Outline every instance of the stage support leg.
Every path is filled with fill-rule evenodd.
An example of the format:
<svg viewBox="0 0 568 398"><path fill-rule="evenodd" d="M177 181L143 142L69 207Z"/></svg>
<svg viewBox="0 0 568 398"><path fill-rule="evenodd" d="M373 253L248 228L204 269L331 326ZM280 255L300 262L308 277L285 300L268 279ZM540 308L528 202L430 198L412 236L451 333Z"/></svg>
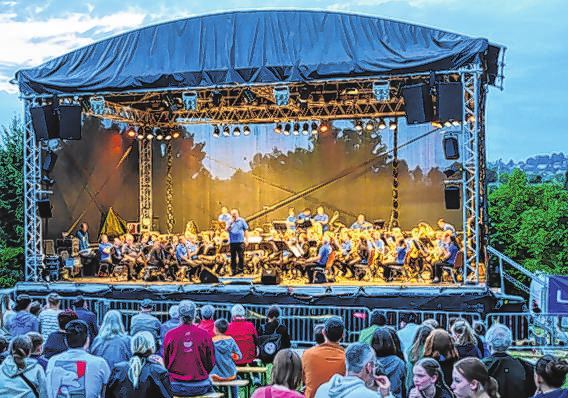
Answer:
<svg viewBox="0 0 568 398"><path fill-rule="evenodd" d="M139 212L140 222L140 230L142 233L151 231L152 229L153 218L152 185L152 141L150 140L143 139L139 141L139 204L140 208Z"/></svg>

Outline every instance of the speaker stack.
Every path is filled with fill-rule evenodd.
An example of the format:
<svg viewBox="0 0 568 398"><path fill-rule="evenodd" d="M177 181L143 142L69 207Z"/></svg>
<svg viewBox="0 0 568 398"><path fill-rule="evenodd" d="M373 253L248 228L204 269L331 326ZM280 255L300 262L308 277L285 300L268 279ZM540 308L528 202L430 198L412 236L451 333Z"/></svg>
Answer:
<svg viewBox="0 0 568 398"><path fill-rule="evenodd" d="M38 140L60 139L71 140L81 140L81 106L78 104L61 104L56 107L49 105L34 107L30 109L33 127Z"/></svg>

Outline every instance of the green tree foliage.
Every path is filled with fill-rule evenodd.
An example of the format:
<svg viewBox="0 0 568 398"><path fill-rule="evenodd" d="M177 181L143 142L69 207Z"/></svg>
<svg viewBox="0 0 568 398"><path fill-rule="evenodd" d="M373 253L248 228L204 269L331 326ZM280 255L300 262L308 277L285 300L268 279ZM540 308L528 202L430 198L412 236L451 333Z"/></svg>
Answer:
<svg viewBox="0 0 568 398"><path fill-rule="evenodd" d="M517 262L532 271L541 271L552 274L568 274L568 206L568 191L564 190L560 184L530 184L527 175L517 168L508 178L498 178L504 183L489 194L490 239L493 246Z"/></svg>
<svg viewBox="0 0 568 398"><path fill-rule="evenodd" d="M15 118L9 127L2 128L2 138L0 148L0 288L13 286L16 282L23 279L24 259L24 208L23 161L23 127L20 121Z"/></svg>

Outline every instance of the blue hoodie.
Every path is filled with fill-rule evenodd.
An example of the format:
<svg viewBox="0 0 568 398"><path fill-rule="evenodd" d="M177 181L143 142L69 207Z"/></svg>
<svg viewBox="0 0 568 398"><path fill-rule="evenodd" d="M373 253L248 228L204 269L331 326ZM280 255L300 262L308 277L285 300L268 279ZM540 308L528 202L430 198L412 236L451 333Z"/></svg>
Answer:
<svg viewBox="0 0 568 398"><path fill-rule="evenodd" d="M11 337L13 338L18 336L27 334L29 332L39 332L39 323L38 318L34 315L26 311L18 311L11 317L8 319L7 326L10 332Z"/></svg>
<svg viewBox="0 0 568 398"><path fill-rule="evenodd" d="M535 394L533 398L568 398L568 389L556 389L558 390L554 390L547 393L539 393Z"/></svg>
<svg viewBox="0 0 568 398"><path fill-rule="evenodd" d="M237 372L235 361L232 357L233 352L237 354L239 360L243 357L236 342L232 337L226 336L215 336L213 340L215 351L215 365L210 374L213 374L223 378L230 378L235 376Z"/></svg>
<svg viewBox="0 0 568 398"><path fill-rule="evenodd" d="M366 386L363 380L355 376L342 376L336 373L328 382L321 385L318 389L314 398L376 398L381 397L380 392L374 391L366 387ZM393 397L390 393L388 397Z"/></svg>

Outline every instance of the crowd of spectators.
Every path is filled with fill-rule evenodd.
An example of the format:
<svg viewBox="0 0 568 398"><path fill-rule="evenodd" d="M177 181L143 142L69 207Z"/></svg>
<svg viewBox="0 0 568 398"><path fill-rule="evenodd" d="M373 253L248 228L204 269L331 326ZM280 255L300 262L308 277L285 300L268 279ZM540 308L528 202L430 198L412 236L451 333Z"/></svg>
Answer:
<svg viewBox="0 0 568 398"><path fill-rule="evenodd" d="M163 323L153 315L154 305L151 299L141 300L139 311L125 328L126 315L116 310L105 312L101 326L97 324L95 314L88 309L82 296L73 300L73 309L61 310L61 297L51 293L37 315L31 314L32 300L28 295L18 295L13 310L4 311L0 319L0 396L21 398L98 397L145 398L183 396L200 396L214 392L215 383L229 382L232 397L240 396L236 383L230 383L240 377L236 368L257 365L261 357L270 370L270 383L263 386L252 369L249 382L256 387L251 398L368 398L498 398L547 398L568 397L568 390L562 388L568 373L568 361L544 354L535 364L510 355L508 351L513 341L511 331L506 325L495 323L486 331L482 323L470 324L465 318L455 318L444 329L432 318L420 323L414 314L403 314L397 327L389 326L385 314L378 309L372 311L368 327L359 332L359 342L345 344L345 322L340 316L330 316L314 328L314 345L304 350L292 349L289 331L277 305L269 308L261 325L255 328L242 304L233 305L228 320L212 305L197 306L192 301L184 300L169 308L170 319ZM273 345L273 353L266 347Z"/></svg>

